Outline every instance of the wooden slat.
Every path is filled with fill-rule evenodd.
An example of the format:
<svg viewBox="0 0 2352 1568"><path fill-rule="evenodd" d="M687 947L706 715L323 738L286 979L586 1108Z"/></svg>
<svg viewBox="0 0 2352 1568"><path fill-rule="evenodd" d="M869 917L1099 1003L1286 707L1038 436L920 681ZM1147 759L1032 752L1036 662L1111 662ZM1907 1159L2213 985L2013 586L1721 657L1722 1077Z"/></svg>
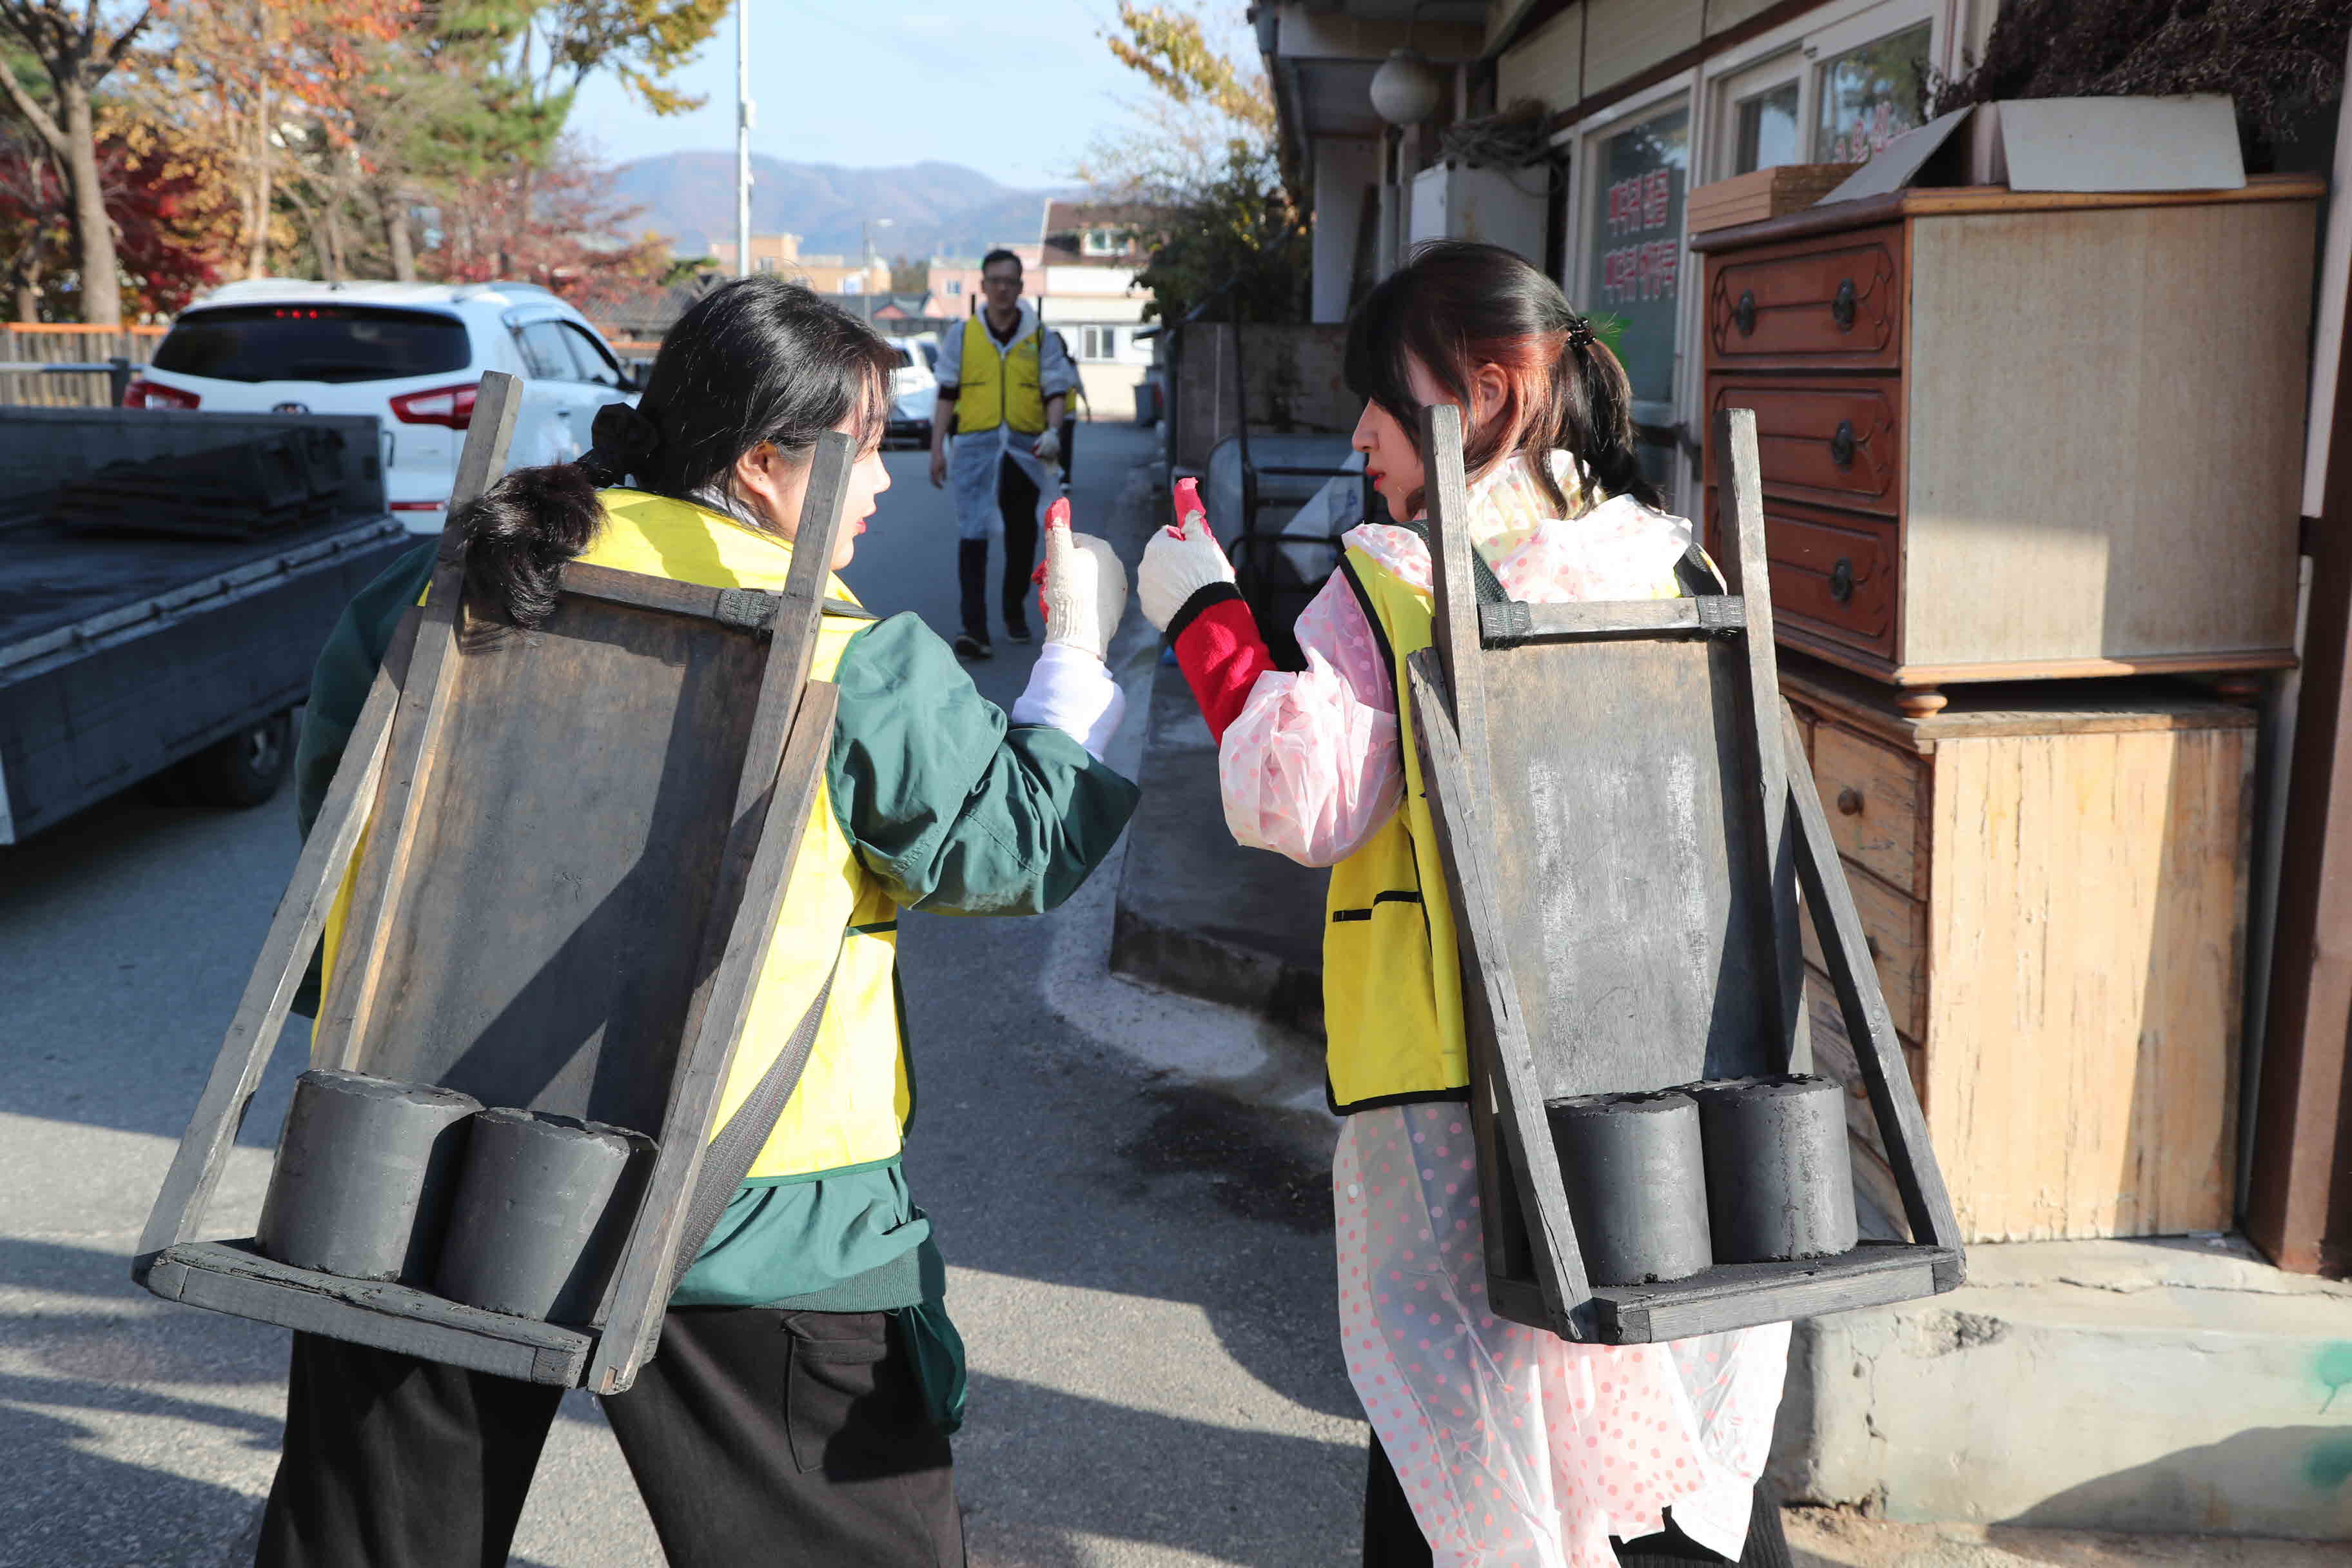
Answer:
<svg viewBox="0 0 2352 1568"><path fill-rule="evenodd" d="M637 607L720 621L726 624L764 628L772 616L777 595L753 589L723 589L599 566L575 561L563 565L559 583L563 593Z"/></svg>
<svg viewBox="0 0 2352 1568"><path fill-rule="evenodd" d="M1890 1015L1899 1033L1921 1039L1928 1034L1930 1014L1928 907L1849 864L1845 879L1862 919L1867 952ZM1817 924L1807 921L1802 931L1804 958L1825 973L1827 969Z"/></svg>
<svg viewBox="0 0 2352 1568"><path fill-rule="evenodd" d="M1465 479L1462 463L1462 411L1448 404L1423 408L1421 417L1421 447L1425 456L1425 486L1433 596L1434 640L1445 679L1441 688L1477 798L1485 798L1481 774L1486 758L1485 695L1478 660L1481 645Z"/></svg>
<svg viewBox="0 0 2352 1568"><path fill-rule="evenodd" d="M282 1026L366 820L383 765L403 679L416 635L417 616L412 611L401 623L376 676L310 836L306 840L210 1076L142 1232L133 1272L139 1275L163 1248L194 1237L226 1159Z"/></svg>
<svg viewBox="0 0 2352 1568"><path fill-rule="evenodd" d="M520 409L522 383L511 374L485 373L458 466L438 559L431 580L408 682L394 724L389 756L373 812L372 849L362 859L314 1037L314 1060L350 1069L374 1015L388 938L398 920L405 872L415 848L415 832L457 668L456 639L463 596L464 556L455 521L461 508L480 495L502 470Z"/></svg>
<svg viewBox="0 0 2352 1568"><path fill-rule="evenodd" d="M1773 991L1759 996L1765 1016L1777 1018L1789 1071L1810 1071L1809 1027L1802 1008L1797 875L1787 831L1790 765L1802 766L1802 747L1784 751L1780 734L1782 702L1779 689L1755 417L1753 410L1732 408L1718 412L1714 435L1725 468L1722 489L1728 549L1720 563L1730 593L1745 599L1747 700L1738 706L1741 748L1753 761L1752 796L1739 804L1762 823L1754 887L1762 900L1761 921L1773 944L1773 961L1767 972Z"/></svg>
<svg viewBox="0 0 2352 1568"><path fill-rule="evenodd" d="M187 1243L171 1247L156 1259L147 1283L164 1299L525 1382L568 1386L577 1384L593 1337L583 1331L467 1306L395 1283L355 1280L278 1264L250 1250L250 1244Z"/></svg>
<svg viewBox="0 0 2352 1568"><path fill-rule="evenodd" d="M656 1342L687 1209L790 874L828 752L836 688L808 680L855 449L850 437L828 431L817 444L756 710L720 892L702 938L709 961L688 1016L684 1062L661 1137L661 1150L612 1298L609 1325L590 1373L591 1385L608 1394L625 1389Z"/></svg>
<svg viewBox="0 0 2352 1568"><path fill-rule="evenodd" d="M1482 1079L1491 1097L1496 1135L1480 1139L1482 1152L1501 1149L1508 1158L1531 1250L1529 1262L1545 1307L1542 1326L1570 1339L1591 1338L1590 1288L1542 1103L1541 1079L1524 1025L1497 903L1498 893L1463 752L1445 713L1438 684L1443 672L1425 649L1409 658L1416 739L1445 866L1465 969L1474 1056L1474 1110Z"/></svg>
<svg viewBox="0 0 2352 1568"><path fill-rule="evenodd" d="M1504 605L1482 605L1479 609L1480 627L1485 642L1512 644L1732 634L1747 626L1745 602L1725 595L1707 598L1557 604L1516 602Z"/></svg>
<svg viewBox="0 0 2352 1568"><path fill-rule="evenodd" d="M1854 1252L1836 1259L1715 1267L1692 1279L1665 1286L1601 1289L1594 1306L1610 1343L1661 1342L1794 1319L1919 1299L1958 1288L1963 1278L1963 1262L1958 1249L1893 1243L1864 1243Z"/></svg>
<svg viewBox="0 0 2352 1568"><path fill-rule="evenodd" d="M1790 790L1796 866L1811 920L1827 923L1822 934L1823 963L1838 998L1903 1200L1912 1236L1929 1245L1958 1248L1960 1232L1889 1015L1866 955L1864 933L1816 791L1806 774L1793 777ZM1786 755L1801 756L1803 741L1792 710L1782 707Z"/></svg>

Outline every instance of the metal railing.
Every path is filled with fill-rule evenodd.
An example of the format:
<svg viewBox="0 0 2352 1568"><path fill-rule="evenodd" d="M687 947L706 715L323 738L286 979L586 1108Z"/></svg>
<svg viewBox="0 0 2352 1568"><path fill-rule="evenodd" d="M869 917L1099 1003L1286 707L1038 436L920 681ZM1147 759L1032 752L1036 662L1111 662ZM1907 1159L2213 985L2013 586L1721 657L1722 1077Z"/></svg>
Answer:
<svg viewBox="0 0 2352 1568"><path fill-rule="evenodd" d="M102 374L108 376L110 393L110 406L122 406L134 371L141 368L126 357L116 356L101 362L59 363L27 362L20 363L0 363L0 374Z"/></svg>

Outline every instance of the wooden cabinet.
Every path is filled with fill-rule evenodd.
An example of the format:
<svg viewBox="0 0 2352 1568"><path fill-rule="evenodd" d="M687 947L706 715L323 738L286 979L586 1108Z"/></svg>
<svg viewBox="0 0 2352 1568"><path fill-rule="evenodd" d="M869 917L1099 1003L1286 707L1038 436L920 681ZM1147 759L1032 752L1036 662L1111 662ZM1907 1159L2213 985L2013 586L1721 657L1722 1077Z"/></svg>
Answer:
<svg viewBox="0 0 2352 1568"><path fill-rule="evenodd" d="M1782 672L1947 1182L1968 1242L2164 1234L2227 1227L2231 1216L2254 714L2174 682L2097 680L1958 688L1946 710L1922 718L1902 713L1891 690L1810 660L1789 658ZM1808 1002L1816 1066L1849 1084L1858 1178L1884 1211L1902 1212L1809 926Z"/></svg>
<svg viewBox="0 0 2352 1568"><path fill-rule="evenodd" d="M1772 589L1782 643L1902 689L1906 711L1935 711L1948 683L2155 672L2257 670L2290 665L2316 178L2261 175L2241 191L2095 195L1938 190L1904 192L1693 237L1706 258L1704 339L1707 413L1744 405L1759 415Z"/></svg>

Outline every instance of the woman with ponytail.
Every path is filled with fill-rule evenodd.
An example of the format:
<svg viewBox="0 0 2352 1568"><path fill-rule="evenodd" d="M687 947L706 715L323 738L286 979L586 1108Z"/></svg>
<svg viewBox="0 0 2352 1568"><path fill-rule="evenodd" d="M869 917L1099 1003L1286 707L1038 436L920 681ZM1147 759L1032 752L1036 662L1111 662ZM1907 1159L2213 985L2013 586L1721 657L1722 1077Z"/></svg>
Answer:
<svg viewBox="0 0 2352 1568"><path fill-rule="evenodd" d="M1405 658L1433 642L1432 561L1425 532L1419 411L1443 402L1463 409L1469 530L1477 560L1515 600L1549 603L1675 596L1691 524L1664 513L1637 459L1625 371L1550 280L1509 251L1475 243L1430 244L1368 296L1350 321L1345 369L1365 405L1353 439L1393 522L1351 530L1340 568L1297 620L1304 670L1277 670L1190 486L1179 486L1177 527L1153 536L1137 578L1144 613L1166 632L1219 745L1223 815L1238 841L1332 870L1325 946L1327 1094L1343 1121L1333 1174L1342 1353L1372 1428L1362 1548L1367 1568L1438 1564L1505 1568L1601 1568L1619 1562L1788 1563L1775 1510L1756 1499L1785 1368L1786 1324L1669 1344L1611 1348L1579 1344L1496 1317L1487 1304L1454 931L1402 691Z"/></svg>
<svg viewBox="0 0 2352 1568"><path fill-rule="evenodd" d="M914 1094L898 1002L897 915L901 907L978 914L1038 913L1069 896L1111 847L1136 803L1136 787L1099 760L1122 705L1101 656L1125 605L1126 576L1101 542L1070 534L1066 501L1048 520L1045 646L1027 689L1008 716L981 697L946 644L910 614L876 621L834 577L812 672L839 688L832 750L719 1110L721 1122L759 1081L821 994L822 1018L795 1092L671 1300L657 1355L604 1408L674 1568L944 1568L965 1560L947 1440L962 1410L962 1348L943 1310L944 1268L899 1167ZM867 328L794 283L756 276L723 285L692 307L666 337L639 408L610 405L595 417L593 448L575 463L511 472L451 521L464 545L469 616L494 643L544 623L568 560L718 587L782 588L816 442L828 430L858 440L833 570L846 567L889 479L879 456L892 356ZM295 1334L283 1456L265 1517L257 1561L270 1568L447 1568L503 1563L561 1392L307 1334ZM436 547L423 545L362 593L335 632L316 672L298 759L300 819L307 833L399 618L426 590Z"/></svg>

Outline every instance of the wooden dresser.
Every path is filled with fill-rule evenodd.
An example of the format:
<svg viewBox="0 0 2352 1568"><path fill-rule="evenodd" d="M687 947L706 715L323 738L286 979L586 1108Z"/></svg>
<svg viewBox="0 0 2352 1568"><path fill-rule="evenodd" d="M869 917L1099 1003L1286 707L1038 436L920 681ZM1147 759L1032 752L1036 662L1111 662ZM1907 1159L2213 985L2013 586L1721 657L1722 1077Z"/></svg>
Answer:
<svg viewBox="0 0 2352 1568"><path fill-rule="evenodd" d="M2188 671L2256 671L2292 664L2306 350L2318 178L2258 175L2242 191L2093 195L1982 189L1908 191L1693 236L1705 258L1706 426L1727 405L1758 411L1775 616L1780 642L1900 688L1906 711L1934 712L1952 682ZM1708 453L1707 530L1716 532L1714 453Z"/></svg>
<svg viewBox="0 0 2352 1568"><path fill-rule="evenodd" d="M1968 1242L2160 1234L2226 1228L2231 1218L2255 714L2174 680L2089 680L1959 687L1944 710L1919 718L1900 712L1892 689L1797 656L1781 668L1948 1184ZM1848 1083L1858 1183L1889 1215L1902 1212L1809 926L1808 1002L1817 1068Z"/></svg>

